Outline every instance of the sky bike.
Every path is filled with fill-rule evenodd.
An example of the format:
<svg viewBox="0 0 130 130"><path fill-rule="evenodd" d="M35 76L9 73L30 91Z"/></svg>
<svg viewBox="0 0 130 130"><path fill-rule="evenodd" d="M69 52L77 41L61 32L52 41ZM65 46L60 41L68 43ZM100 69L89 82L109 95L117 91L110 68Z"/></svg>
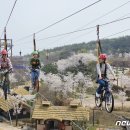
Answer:
<svg viewBox="0 0 130 130"><path fill-rule="evenodd" d="M31 89L33 89L37 91L35 92L39 92L39 78L38 80L39 74L39 69L30 68L31 72L31 75L32 85ZM32 75L33 73L33 77ZM31 91L32 91L33 90L31 90Z"/></svg>
<svg viewBox="0 0 130 130"><path fill-rule="evenodd" d="M6 74L8 74L12 71L10 70L0 70L0 74L3 78L2 77L2 81L0 81L0 89L3 91L0 91L0 97L3 97L4 95L5 100L7 100L8 88L9 90L8 86L9 88L8 80L6 76L8 75Z"/></svg>
<svg viewBox="0 0 130 130"><path fill-rule="evenodd" d="M113 83L110 82L116 80L114 79L106 80L104 79L105 82L108 82L108 87L106 87L104 86L101 91L101 94L98 98L95 93L95 102L96 106L100 108L101 107L102 109L102 105L104 101L105 103L105 108L108 113L111 113L113 111L114 107L114 98L112 92Z"/></svg>

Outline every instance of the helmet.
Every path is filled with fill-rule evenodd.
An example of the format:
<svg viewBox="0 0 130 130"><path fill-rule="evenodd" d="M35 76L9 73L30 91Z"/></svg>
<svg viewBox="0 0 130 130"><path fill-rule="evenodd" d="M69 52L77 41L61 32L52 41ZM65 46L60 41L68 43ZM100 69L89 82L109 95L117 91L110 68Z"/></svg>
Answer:
<svg viewBox="0 0 130 130"><path fill-rule="evenodd" d="M106 60L107 59L107 55L105 54L100 54L99 59Z"/></svg>
<svg viewBox="0 0 130 130"><path fill-rule="evenodd" d="M7 55L9 53L5 50L7 49L3 49L1 53L3 55Z"/></svg>
<svg viewBox="0 0 130 130"><path fill-rule="evenodd" d="M33 55L38 55L38 52L37 51L33 51L32 54Z"/></svg>

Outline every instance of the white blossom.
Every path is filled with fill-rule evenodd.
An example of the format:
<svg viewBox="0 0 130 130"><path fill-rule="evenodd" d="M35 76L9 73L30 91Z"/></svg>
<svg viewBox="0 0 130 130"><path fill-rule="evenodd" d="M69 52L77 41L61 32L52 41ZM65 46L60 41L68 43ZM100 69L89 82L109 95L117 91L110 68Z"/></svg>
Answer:
<svg viewBox="0 0 130 130"><path fill-rule="evenodd" d="M76 56L76 54L72 56L67 59L63 59L58 61L57 63L58 69L59 71L63 72L66 68L78 65L79 64L79 60L81 60L83 64L84 63L86 65L91 61L96 61L97 58L91 53L86 53L88 54L84 53L81 53L77 54Z"/></svg>

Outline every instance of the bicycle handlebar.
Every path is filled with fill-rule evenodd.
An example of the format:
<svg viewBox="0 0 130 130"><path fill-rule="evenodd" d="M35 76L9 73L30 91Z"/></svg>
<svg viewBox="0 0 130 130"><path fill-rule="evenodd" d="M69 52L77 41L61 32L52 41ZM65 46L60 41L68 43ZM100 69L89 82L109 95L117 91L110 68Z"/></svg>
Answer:
<svg viewBox="0 0 130 130"><path fill-rule="evenodd" d="M40 70L38 69L34 69L36 68L29 67L29 69L35 71Z"/></svg>
<svg viewBox="0 0 130 130"><path fill-rule="evenodd" d="M107 79L110 80L117 80L115 79Z"/></svg>
<svg viewBox="0 0 130 130"><path fill-rule="evenodd" d="M0 70L0 74L3 74L4 76L11 72L12 68L8 70Z"/></svg>

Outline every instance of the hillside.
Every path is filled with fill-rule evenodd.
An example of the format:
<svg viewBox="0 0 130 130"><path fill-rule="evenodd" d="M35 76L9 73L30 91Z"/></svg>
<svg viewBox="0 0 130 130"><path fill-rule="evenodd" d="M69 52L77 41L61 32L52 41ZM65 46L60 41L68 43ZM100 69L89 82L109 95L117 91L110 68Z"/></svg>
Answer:
<svg viewBox="0 0 130 130"><path fill-rule="evenodd" d="M60 47L57 47L53 49L50 49L48 50L49 54L49 60L47 60L45 54L46 56L46 50L44 50L40 52L41 54L41 60L45 62L46 63L56 61L60 59L65 59L74 53L81 52L86 52L91 50L95 50L96 48L96 41L90 41L92 42L84 43L86 42L76 44L68 45ZM104 52L108 54L125 53L125 52L128 53L130 52L130 36L124 36L126 37L122 37L110 39L102 39L101 42L102 47L103 51Z"/></svg>

